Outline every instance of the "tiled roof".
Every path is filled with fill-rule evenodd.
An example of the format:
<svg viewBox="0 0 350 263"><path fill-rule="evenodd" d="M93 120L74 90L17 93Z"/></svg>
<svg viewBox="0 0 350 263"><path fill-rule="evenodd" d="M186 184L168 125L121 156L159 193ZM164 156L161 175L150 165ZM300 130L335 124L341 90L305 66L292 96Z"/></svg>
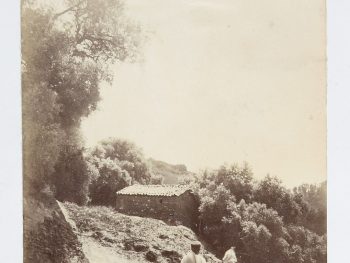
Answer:
<svg viewBox="0 0 350 263"><path fill-rule="evenodd" d="M189 188L185 186L175 185L145 185L133 184L135 185L128 186L117 192L117 195L136 195L157 196L179 196L188 190L189 190Z"/></svg>

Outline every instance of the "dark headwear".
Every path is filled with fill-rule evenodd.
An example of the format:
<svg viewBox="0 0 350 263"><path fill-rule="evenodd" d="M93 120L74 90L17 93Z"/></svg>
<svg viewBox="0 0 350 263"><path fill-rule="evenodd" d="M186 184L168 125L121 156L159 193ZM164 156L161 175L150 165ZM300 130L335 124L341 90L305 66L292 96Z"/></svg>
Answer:
<svg viewBox="0 0 350 263"><path fill-rule="evenodd" d="M198 241L192 241L191 243L191 247L201 247L201 243Z"/></svg>
<svg viewBox="0 0 350 263"><path fill-rule="evenodd" d="M196 254L198 254L200 250L201 247L201 243L198 241L194 241L192 242L191 243L191 250Z"/></svg>

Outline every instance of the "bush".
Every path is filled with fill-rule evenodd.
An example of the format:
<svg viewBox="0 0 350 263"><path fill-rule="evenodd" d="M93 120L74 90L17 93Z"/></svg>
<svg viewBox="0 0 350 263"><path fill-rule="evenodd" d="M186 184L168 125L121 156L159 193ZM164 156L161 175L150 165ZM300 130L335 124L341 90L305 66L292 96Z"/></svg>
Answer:
<svg viewBox="0 0 350 263"><path fill-rule="evenodd" d="M234 172L225 167L221 167L218 171L206 172L194 182L194 186L200 197L201 204L199 209L201 224L201 233L206 241L211 244L217 255L221 257L226 249L235 244L239 260L246 263L276 263L280 262L297 263L326 262L327 255L326 246L326 237L316 234L303 226L305 218L309 212L307 203L299 193L293 193L286 189L278 178L267 176L255 186L249 176L247 180L243 180L244 176L247 172L242 173ZM236 184L238 173L241 180L237 181L241 184ZM235 195L239 196L238 201ZM247 198L247 202L242 196Z"/></svg>
<svg viewBox="0 0 350 263"><path fill-rule="evenodd" d="M136 147L133 143L123 140L111 138L101 142L88 153L86 157L90 173L91 182L89 187L91 203L97 205L105 205L109 206L114 205L116 192L129 185L136 183L144 184L149 183L161 184L161 178L153 176L150 171L147 163L140 149Z"/></svg>
<svg viewBox="0 0 350 263"><path fill-rule="evenodd" d="M136 145L128 141L114 138L110 138L100 142L96 147L91 150L91 155L96 157L101 160L105 159L109 159L116 163L122 170L126 170L131 178L131 183L138 183L145 184L150 183L152 175L142 152Z"/></svg>
<svg viewBox="0 0 350 263"><path fill-rule="evenodd" d="M114 205L115 199L115 193L119 190L131 184L131 178L126 170L121 169L116 163L116 162L108 158L100 160L98 164L98 176L92 180L89 187L90 193L91 203L97 205L105 205L110 206Z"/></svg>

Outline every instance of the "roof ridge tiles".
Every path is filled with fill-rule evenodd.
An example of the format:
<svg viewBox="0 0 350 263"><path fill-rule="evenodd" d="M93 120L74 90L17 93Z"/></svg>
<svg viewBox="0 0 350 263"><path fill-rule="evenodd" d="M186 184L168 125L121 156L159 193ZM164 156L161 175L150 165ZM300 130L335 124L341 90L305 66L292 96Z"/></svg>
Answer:
<svg viewBox="0 0 350 263"><path fill-rule="evenodd" d="M117 195L137 195L156 196L178 196L184 193L188 190L190 190L188 186L180 185L149 185L133 184L135 185L128 186L124 188L117 192Z"/></svg>

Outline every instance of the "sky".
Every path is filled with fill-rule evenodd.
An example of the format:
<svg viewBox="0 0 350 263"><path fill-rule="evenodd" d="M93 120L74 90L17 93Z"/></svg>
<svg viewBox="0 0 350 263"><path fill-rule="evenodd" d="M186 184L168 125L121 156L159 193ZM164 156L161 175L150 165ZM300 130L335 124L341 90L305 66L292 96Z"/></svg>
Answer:
<svg viewBox="0 0 350 263"><path fill-rule="evenodd" d="M143 59L135 63L119 63L114 66L115 77L112 86L104 85L101 89L101 101L96 111L82 122L82 131L88 146L92 146L102 139L112 137L128 139L142 148L145 156L175 164L185 164L193 173L205 168L217 168L223 164L241 163L245 161L249 163L257 180L268 174L278 176L289 187L304 183L317 183L326 179L326 105L325 10L323 0L267 0L263 1L243 0L152 0L145 1L126 0L127 15L141 25L148 38L142 50Z"/></svg>

